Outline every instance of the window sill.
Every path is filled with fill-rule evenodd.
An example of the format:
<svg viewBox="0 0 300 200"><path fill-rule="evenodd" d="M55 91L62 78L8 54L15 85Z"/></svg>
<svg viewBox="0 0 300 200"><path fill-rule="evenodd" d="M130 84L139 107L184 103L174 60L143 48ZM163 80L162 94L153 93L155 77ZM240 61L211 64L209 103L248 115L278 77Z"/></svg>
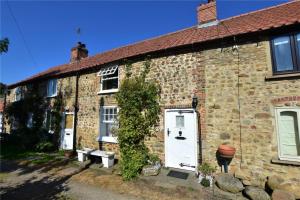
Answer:
<svg viewBox="0 0 300 200"><path fill-rule="evenodd" d="M100 136L102 137L98 137L97 140L97 141L102 142L114 143L117 144L118 143L117 138L118 137L104 136Z"/></svg>
<svg viewBox="0 0 300 200"><path fill-rule="evenodd" d="M98 92L98 94L106 94L115 93L119 91L118 89L112 89L110 90L106 90Z"/></svg>
<svg viewBox="0 0 300 200"><path fill-rule="evenodd" d="M57 97L57 94L50 96L47 95L46 98L52 98Z"/></svg>
<svg viewBox="0 0 300 200"><path fill-rule="evenodd" d="M300 78L300 73L292 73L288 74L281 74L269 76L266 76L265 79L267 81L275 81L279 80L292 79L296 79Z"/></svg>
<svg viewBox="0 0 300 200"><path fill-rule="evenodd" d="M277 158L272 158L271 163L275 164L286 165L300 166L300 162L298 161L292 161L284 160L280 160Z"/></svg>

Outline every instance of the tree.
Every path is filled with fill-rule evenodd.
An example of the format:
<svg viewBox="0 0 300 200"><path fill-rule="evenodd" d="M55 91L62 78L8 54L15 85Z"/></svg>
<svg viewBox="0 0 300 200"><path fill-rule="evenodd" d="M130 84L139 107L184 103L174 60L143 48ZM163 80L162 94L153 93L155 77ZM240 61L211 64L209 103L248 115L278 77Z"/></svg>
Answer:
<svg viewBox="0 0 300 200"><path fill-rule="evenodd" d="M7 53L9 44L9 39L7 38L3 38L5 39L1 39L0 42L0 54L5 53Z"/></svg>

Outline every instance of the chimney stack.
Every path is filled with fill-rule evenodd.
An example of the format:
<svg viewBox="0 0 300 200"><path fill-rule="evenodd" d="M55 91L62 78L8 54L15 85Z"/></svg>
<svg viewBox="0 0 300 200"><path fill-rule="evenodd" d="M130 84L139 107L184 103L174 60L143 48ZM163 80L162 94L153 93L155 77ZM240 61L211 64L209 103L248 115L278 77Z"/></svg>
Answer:
<svg viewBox="0 0 300 200"><path fill-rule="evenodd" d="M197 9L197 13L198 25L200 25L215 21L217 20L216 2L215 0L208 0L207 3L199 5Z"/></svg>
<svg viewBox="0 0 300 200"><path fill-rule="evenodd" d="M70 61L71 63L74 62L81 60L83 58L84 58L88 57L88 50L86 49L86 45L80 42L78 42L76 46L71 49L71 59Z"/></svg>

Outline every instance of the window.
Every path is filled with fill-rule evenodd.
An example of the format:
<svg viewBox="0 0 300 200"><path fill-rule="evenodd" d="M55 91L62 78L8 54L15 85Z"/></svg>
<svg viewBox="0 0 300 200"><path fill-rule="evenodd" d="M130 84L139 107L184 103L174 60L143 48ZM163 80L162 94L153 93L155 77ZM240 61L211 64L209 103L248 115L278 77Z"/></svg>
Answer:
<svg viewBox="0 0 300 200"><path fill-rule="evenodd" d="M118 113L117 107L113 106L104 106L100 108L100 141L111 142L117 143L116 138L114 131L118 127L117 116L117 111Z"/></svg>
<svg viewBox="0 0 300 200"><path fill-rule="evenodd" d="M53 79L48 81L47 90L47 96L49 97L53 97L57 95L57 79Z"/></svg>
<svg viewBox="0 0 300 200"><path fill-rule="evenodd" d="M31 113L28 113L27 127L30 128L34 127L33 126L33 113L29 112Z"/></svg>
<svg viewBox="0 0 300 200"><path fill-rule="evenodd" d="M54 124L52 122L53 114L51 110L47 110L45 114L44 126L47 131L51 134L52 134L54 133L52 125Z"/></svg>
<svg viewBox="0 0 300 200"><path fill-rule="evenodd" d="M176 116L176 127L179 128L184 128L184 116Z"/></svg>
<svg viewBox="0 0 300 200"><path fill-rule="evenodd" d="M300 48L299 50L300 44L300 33L296 34L294 34L281 36L273 38L271 44L272 42L272 50L273 66L273 70L275 74L289 73L296 72L300 72Z"/></svg>
<svg viewBox="0 0 300 200"><path fill-rule="evenodd" d="M99 71L98 76L102 77L101 78L100 93L105 93L116 92L118 91L119 83L119 71L118 66L114 65L115 66L108 67L103 69Z"/></svg>
<svg viewBox="0 0 300 200"><path fill-rule="evenodd" d="M19 101L23 98L23 94L22 89L21 87L17 87L15 90L15 101Z"/></svg>
<svg viewBox="0 0 300 200"><path fill-rule="evenodd" d="M299 135L300 121L300 108L294 108L296 109L289 108L283 109L285 108L277 108L276 111L277 132L278 142L279 155L279 159L284 160L296 161L300 161L300 139Z"/></svg>

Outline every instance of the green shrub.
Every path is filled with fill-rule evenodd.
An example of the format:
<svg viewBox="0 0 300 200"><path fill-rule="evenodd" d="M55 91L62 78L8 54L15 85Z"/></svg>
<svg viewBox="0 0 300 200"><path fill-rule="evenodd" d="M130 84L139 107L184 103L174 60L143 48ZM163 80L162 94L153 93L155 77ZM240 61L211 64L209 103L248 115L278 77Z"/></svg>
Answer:
<svg viewBox="0 0 300 200"><path fill-rule="evenodd" d="M156 162L160 162L160 160L158 156L154 154L149 154L148 157L148 161L149 159L150 163L155 164Z"/></svg>
<svg viewBox="0 0 300 200"><path fill-rule="evenodd" d="M146 75L149 71L150 64L147 60L144 64L144 70L140 76L129 78L131 77L127 77L131 74L128 70L132 67L129 65L126 66L126 78L122 83L116 97L120 110L118 115L119 119L119 128L117 132L121 156L121 165L122 175L124 180L129 180L137 176L142 170L143 166L147 164L148 157L148 151L144 143L145 138L150 135L151 132L158 121L158 116L160 109L158 101L159 99L159 89L153 81L145 81Z"/></svg>
<svg viewBox="0 0 300 200"><path fill-rule="evenodd" d="M122 175L124 180L130 180L136 177L137 177L144 165L146 165L147 161L147 149L143 146L139 147L141 148L128 148L121 150L122 157L121 162L121 167Z"/></svg>
<svg viewBox="0 0 300 200"><path fill-rule="evenodd" d="M209 164L205 162L199 166L198 169L201 173L205 176L213 174L216 170L216 167L214 167Z"/></svg>
<svg viewBox="0 0 300 200"><path fill-rule="evenodd" d="M200 183L201 185L205 187L209 187L210 185L210 181L208 179L204 178L203 178Z"/></svg>
<svg viewBox="0 0 300 200"><path fill-rule="evenodd" d="M43 142L39 142L36 146L36 150L40 152L49 152L54 150L55 148L54 144L48 141L41 141Z"/></svg>

